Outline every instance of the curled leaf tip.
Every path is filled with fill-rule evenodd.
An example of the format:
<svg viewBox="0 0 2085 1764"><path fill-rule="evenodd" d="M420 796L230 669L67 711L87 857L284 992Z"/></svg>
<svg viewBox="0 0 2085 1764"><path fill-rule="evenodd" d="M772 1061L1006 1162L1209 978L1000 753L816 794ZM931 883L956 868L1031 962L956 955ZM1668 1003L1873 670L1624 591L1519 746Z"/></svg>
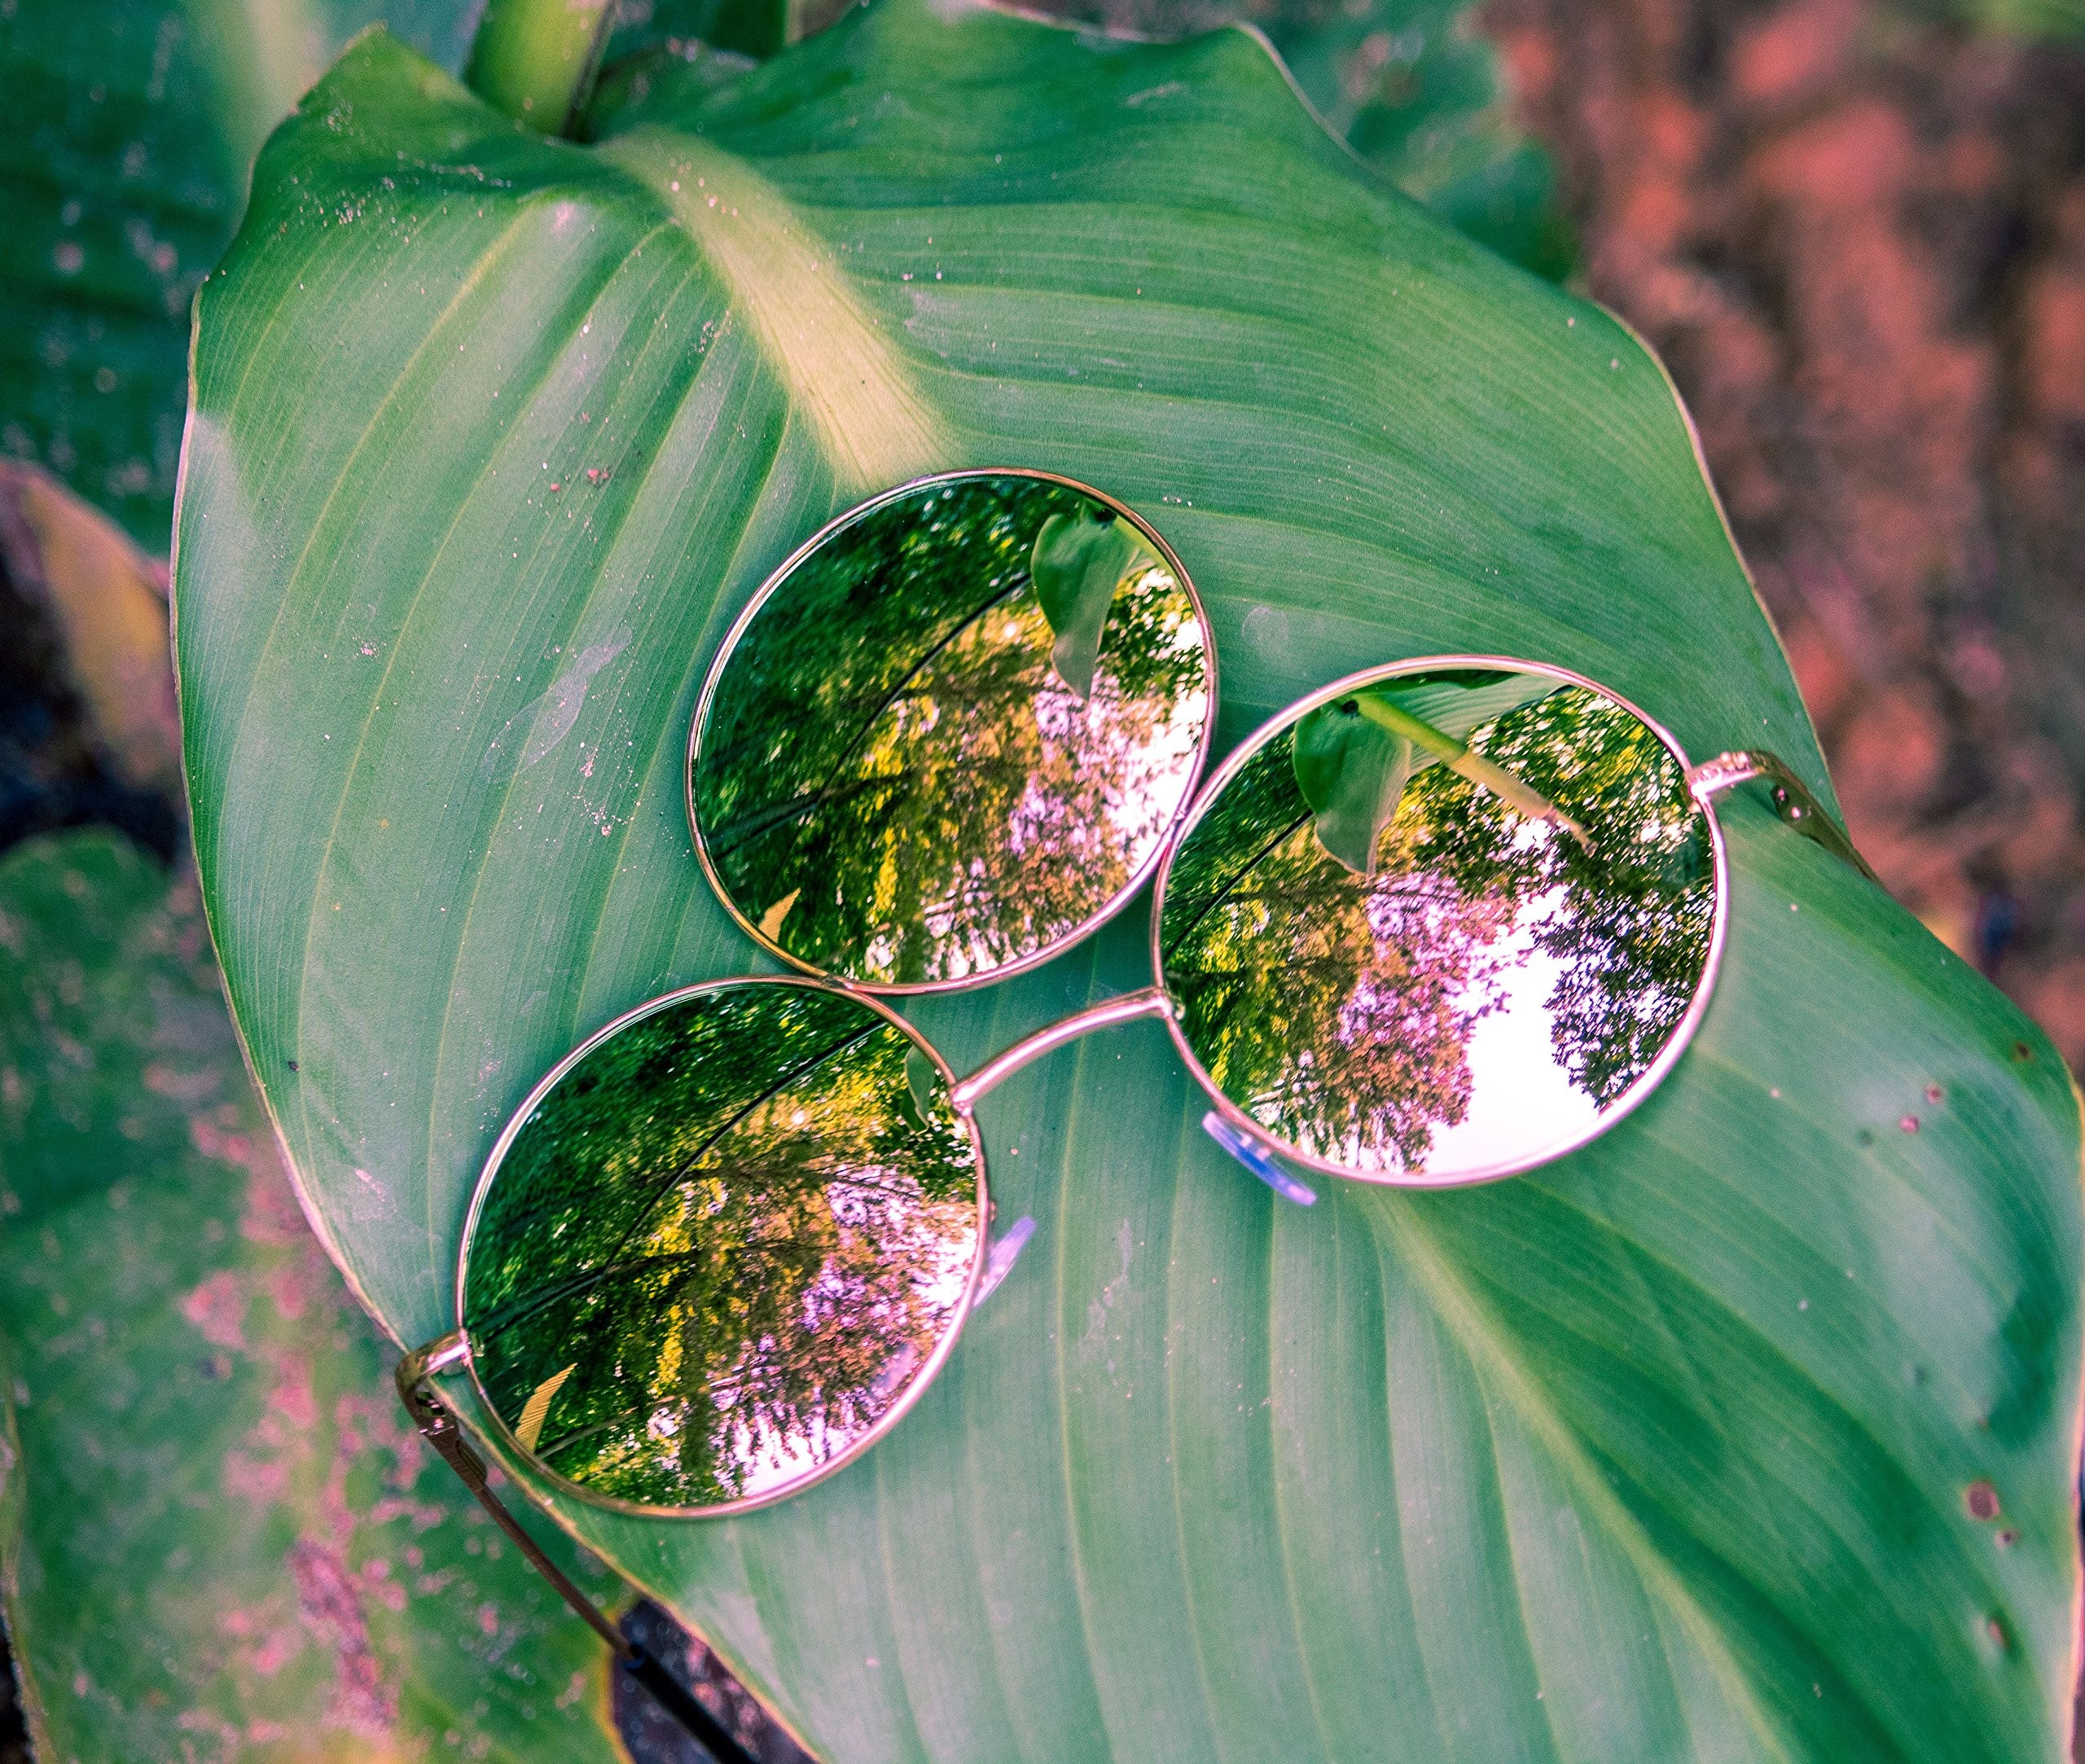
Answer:
<svg viewBox="0 0 2085 1764"><path fill-rule="evenodd" d="M1341 700L1309 713L1298 723L1292 749L1292 765L1300 792L1314 814L1315 834L1326 852L1356 875L1372 880L1376 872L1379 836L1396 814L1414 762L1411 742L1357 715L1353 700Z"/></svg>
<svg viewBox="0 0 2085 1764"><path fill-rule="evenodd" d="M1029 564L1041 608L1053 636L1052 667L1064 684L1082 700L1090 696L1111 603L1124 577L1149 559L1148 549L1132 524L1105 509L1097 514L1053 514L1038 530Z"/></svg>

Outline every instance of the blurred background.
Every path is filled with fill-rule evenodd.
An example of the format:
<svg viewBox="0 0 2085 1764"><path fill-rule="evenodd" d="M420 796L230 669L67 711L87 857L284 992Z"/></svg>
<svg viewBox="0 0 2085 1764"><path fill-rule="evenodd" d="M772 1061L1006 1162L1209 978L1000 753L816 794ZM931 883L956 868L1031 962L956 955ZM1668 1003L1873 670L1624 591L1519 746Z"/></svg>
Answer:
<svg viewBox="0 0 2085 1764"><path fill-rule="evenodd" d="M2085 1064L2085 855L2078 814L2085 744L2085 0L1066 0L1060 11L1116 29L1169 36L1244 17L1267 33L1331 127L1390 179L1494 249L1609 305L1662 355L1690 408L1736 534L1793 658L1857 840L1898 897L2042 1020L2075 1065ZM268 0L251 8L131 0L0 0L0 71L36 98L32 126L0 142L0 179L11 223L0 244L0 459L33 463L116 520L150 559L165 556L178 447L189 298L234 226L254 147L339 42L377 15L453 68L469 40L467 0ZM14 638L0 655L0 846L42 828L106 818L169 855L182 842L172 778L116 753L94 718L23 489L0 485L0 612ZM720 0L626 0L619 46L661 32L700 34Z"/></svg>
<svg viewBox="0 0 2085 1764"><path fill-rule="evenodd" d="M1332 130L1408 193L1495 251L1609 305L1661 354L1691 410L1732 528L1795 665L1855 839L1895 895L2045 1025L2075 1068L2085 1069L2085 0L1071 0L1066 16L1154 36L1245 20L1267 33ZM0 148L0 849L61 827L112 824L171 863L187 853L165 638L165 564L184 400L188 303L236 224L252 152L347 37L378 17L454 69L473 24L468 0L0 0L0 73L17 106ZM723 0L625 0L613 55L650 36L714 37ZM747 1705L741 1726L779 1761L785 1744ZM18 1722L0 1761L24 1756Z"/></svg>

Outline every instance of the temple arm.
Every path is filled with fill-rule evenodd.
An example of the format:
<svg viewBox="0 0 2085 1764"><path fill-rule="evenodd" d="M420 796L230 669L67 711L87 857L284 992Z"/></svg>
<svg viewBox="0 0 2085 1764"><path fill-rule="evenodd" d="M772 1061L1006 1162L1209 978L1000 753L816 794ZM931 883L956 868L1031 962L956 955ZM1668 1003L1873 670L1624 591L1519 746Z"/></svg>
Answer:
<svg viewBox="0 0 2085 1764"><path fill-rule="evenodd" d="M487 1466L462 1433L453 1414L436 1394L430 1380L436 1371L462 1363L467 1352L461 1330L406 1354L395 1370L400 1398L419 1430L526 1558L568 1604L609 1646L621 1668L647 1690L721 1764L759 1764L721 1722L652 1656L621 1631L546 1554L489 1486Z"/></svg>
<svg viewBox="0 0 2085 1764"><path fill-rule="evenodd" d="M1687 779L1696 796L1705 802L1729 789L1749 782L1764 781L1780 818L1879 885L1880 879L1854 847L1844 830L1834 821L1782 761L1769 752L1754 750L1729 752L1693 766Z"/></svg>

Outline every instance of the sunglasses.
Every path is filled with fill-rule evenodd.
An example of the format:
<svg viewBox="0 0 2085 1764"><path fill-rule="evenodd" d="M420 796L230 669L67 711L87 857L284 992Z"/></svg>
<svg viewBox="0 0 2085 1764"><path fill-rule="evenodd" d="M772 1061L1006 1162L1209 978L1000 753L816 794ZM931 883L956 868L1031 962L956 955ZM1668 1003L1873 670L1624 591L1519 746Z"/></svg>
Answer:
<svg viewBox="0 0 2085 1764"><path fill-rule="evenodd" d="M1638 1107L1679 1060L1712 995L1727 919L1730 875L1715 799L1739 784L1763 783L1783 820L1870 875L1841 830L1773 755L1748 751L1692 765L1669 733L1608 687L1558 666L1499 656L1432 656L1356 672L1293 705L1244 740L1196 792L1215 721L1217 656L1201 603L1165 539L1121 502L1051 473L991 470L909 483L844 514L783 564L730 630L700 695L686 773L696 854L722 903L753 942L796 972L705 983L656 998L604 1027L545 1075L499 1136L475 1190L459 1257L457 1329L402 1361L397 1384L415 1420L516 1540L648 1685L664 1677L546 1560L494 1496L432 1380L467 1374L499 1445L562 1492L621 1512L697 1517L744 1512L796 1493L858 1457L902 1418L949 1357L965 1318L1010 1267L1029 1221L996 1244L977 1101L1021 1068L1082 1035L1142 1017L1161 1021L1209 1104L1202 1124L1216 1143L1287 1200L1315 1200L1299 1171L1416 1187L1486 1182L1528 1170L1587 1143ZM963 1077L886 999L979 987L1050 961L1119 911L1150 882L1152 983L1038 1030Z"/></svg>

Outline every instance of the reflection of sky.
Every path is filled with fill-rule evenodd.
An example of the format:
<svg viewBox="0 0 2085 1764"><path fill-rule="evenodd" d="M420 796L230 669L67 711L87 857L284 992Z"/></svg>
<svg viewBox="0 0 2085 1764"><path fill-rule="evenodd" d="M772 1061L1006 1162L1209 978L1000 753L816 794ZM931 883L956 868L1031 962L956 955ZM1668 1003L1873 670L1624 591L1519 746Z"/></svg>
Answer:
<svg viewBox="0 0 2085 1764"><path fill-rule="evenodd" d="M1090 696L1082 700L1049 673L1034 696L1032 710L1045 748L1037 770L1008 814L1005 849L1030 861L1105 875L1117 864L1123 873L1135 872L1156 849L1192 785L1195 762L1208 712L1207 687L1197 685L1172 701L1126 698L1104 654ZM956 914L945 903L924 908L924 926L937 946L939 977L959 978L994 968L1006 959L990 932L963 935ZM1153 564L1119 594L1176 601L1179 621L1172 634L1172 647L1187 655L1205 648L1204 633L1187 597L1170 571ZM1055 796L1064 785L1042 774L1049 764L1069 758L1073 770L1102 784L1101 816L1091 823L1068 823ZM1007 619L999 634L1004 643L1036 642L1046 659L1052 643L1049 627L1038 615L1028 633L1017 620ZM868 952L871 972L884 972L896 963L897 941L888 932L872 940ZM982 859L971 862L964 873L973 884L986 875ZM1064 934L1069 926L1039 927L1042 941ZM1104 902L1096 892L1086 910L1096 911ZM1018 604L1033 603L1032 588Z"/></svg>
<svg viewBox="0 0 2085 1764"><path fill-rule="evenodd" d="M799 1429L781 1430L765 1414L729 1420L742 1498L788 1485L845 1450L879 1420L924 1362L912 1342L896 1340L853 1425L836 1428L814 1411ZM913 1186L902 1170L873 1167L827 1185L824 1191L837 1221L854 1232L880 1227L880 1240L924 1254L925 1266L914 1287L935 1322L937 1339L967 1284L976 1251L975 1231L948 1231L936 1216L936 1209L920 1202L916 1220L905 1200L870 1194L862 1183L880 1183L898 1189ZM815 1338L822 1298L836 1313L863 1297L858 1281L829 1259L805 1297L805 1331ZM872 1304L872 1314L886 1314L889 1305ZM727 1416L732 1404L719 1402Z"/></svg>
<svg viewBox="0 0 2085 1764"><path fill-rule="evenodd" d="M1176 700L1126 700L1104 654L1096 669L1092 693L1083 701L1051 674L1034 702L1038 730L1049 749L1122 757L1125 788L1106 788L1104 814L1128 868L1135 869L1159 842L1189 784L1209 704L1205 687L1193 687ZM1170 647L1187 656L1204 648L1202 628L1171 573L1153 564L1140 574L1124 595L1176 601L1179 620ZM1038 837L1062 838L1066 830L1051 822L1042 784L1033 780L1008 825L1010 849L1022 851ZM1045 625L1040 638L1046 652L1051 639Z"/></svg>
<svg viewBox="0 0 2085 1764"><path fill-rule="evenodd" d="M1535 946L1534 932L1563 901L1560 889L1539 897L1517 916L1515 928L1491 952L1501 963L1495 984L1505 1002L1478 1020L1466 1046L1472 1086L1468 1110L1460 1124L1434 1128L1429 1168L1475 1169L1522 1157L1567 1138L1592 1122L1600 1111L1591 1097L1578 1089L1556 1056L1550 1001L1565 966ZM1457 1003L1475 1005L1481 993Z"/></svg>

